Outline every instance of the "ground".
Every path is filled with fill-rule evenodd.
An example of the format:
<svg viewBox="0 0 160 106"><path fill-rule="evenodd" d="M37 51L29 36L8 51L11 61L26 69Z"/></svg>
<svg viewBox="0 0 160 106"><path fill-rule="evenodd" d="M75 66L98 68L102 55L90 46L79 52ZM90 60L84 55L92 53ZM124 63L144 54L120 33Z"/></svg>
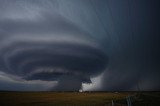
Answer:
<svg viewBox="0 0 160 106"><path fill-rule="evenodd" d="M76 92L6 92L2 91L4 92L0 92L0 106L111 106L112 101L113 99L114 106L127 106L126 99L127 96L130 96L132 102L132 106L158 106L158 103L160 99L160 92L145 92L141 93L133 92L82 92L84 93Z"/></svg>

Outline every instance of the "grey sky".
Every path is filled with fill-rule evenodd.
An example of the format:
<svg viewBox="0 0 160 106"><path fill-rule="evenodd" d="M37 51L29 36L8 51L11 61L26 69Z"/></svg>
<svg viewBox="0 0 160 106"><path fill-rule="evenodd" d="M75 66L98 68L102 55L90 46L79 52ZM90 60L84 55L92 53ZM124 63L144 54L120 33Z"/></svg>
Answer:
<svg viewBox="0 0 160 106"><path fill-rule="evenodd" d="M159 4L158 0L110 0L45 0L1 0L0 5L0 81L1 85L0 89L5 90L77 90L81 88L81 83L88 83L92 81L93 85L90 85L89 90L137 90L137 86L140 85L140 88L146 90L159 90L160 86L159 84L160 80L159 76L160 72L159 61L160 57L159 44ZM45 85L44 81L48 82ZM27 85L28 81L30 86ZM48 84L53 84L52 86Z"/></svg>

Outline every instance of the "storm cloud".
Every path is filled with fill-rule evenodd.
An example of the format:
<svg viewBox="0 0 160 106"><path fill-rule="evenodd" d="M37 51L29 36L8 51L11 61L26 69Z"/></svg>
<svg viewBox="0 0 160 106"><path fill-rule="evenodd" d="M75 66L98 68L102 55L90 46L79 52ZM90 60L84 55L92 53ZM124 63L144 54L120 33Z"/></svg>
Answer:
<svg viewBox="0 0 160 106"><path fill-rule="evenodd" d="M153 1L149 0L140 1L126 0L118 1L120 0L81 0L77 1L73 0L45 0L47 1L39 0L21 0L23 1L15 0L1 0L0 3L0 82L3 87L0 87L3 90L41 90L78 90L86 86L94 86L88 90L135 90L139 89L146 90L159 90L160 88L159 82L160 66L159 35L159 4L158 0ZM83 87L81 83L93 83L93 85L86 85ZM28 81L31 88L25 86ZM35 88L36 83L41 88ZM54 84L52 86L47 84Z"/></svg>
<svg viewBox="0 0 160 106"><path fill-rule="evenodd" d="M54 81L58 81L58 85L55 90L77 90L81 88L81 83L91 83L90 78L99 75L106 68L108 61L107 56L93 37L90 37L89 33L76 25L74 23L58 13L54 11L50 13L44 10L39 12L35 19L32 19L24 17L7 17L3 16L0 20L1 35L2 37L0 50L1 70L7 74L15 75L25 80L31 80ZM65 87L70 83L69 89ZM21 12L17 12L17 15L21 14ZM25 9L21 10L24 11Z"/></svg>

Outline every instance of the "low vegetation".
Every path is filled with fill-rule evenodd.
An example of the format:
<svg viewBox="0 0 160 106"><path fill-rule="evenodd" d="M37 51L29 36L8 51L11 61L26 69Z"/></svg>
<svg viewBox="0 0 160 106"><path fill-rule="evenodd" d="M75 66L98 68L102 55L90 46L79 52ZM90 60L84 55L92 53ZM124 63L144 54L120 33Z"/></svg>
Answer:
<svg viewBox="0 0 160 106"><path fill-rule="evenodd" d="M136 95L136 92L119 92L121 93L115 92L112 93L108 92L85 92L81 93L77 92L0 92L0 106L107 106L111 105L111 101L114 100L116 106L117 103L117 106L126 106L126 102L125 98L128 96L134 97L133 101L137 106L141 106L141 105L142 100L144 104L145 100L146 99L141 99L147 96L141 95L139 97L134 95ZM153 96L158 98L155 99L159 99L158 96ZM146 98L147 101L151 99L148 98L148 99ZM139 102L134 102L138 100ZM147 105L145 106L149 106L151 105ZM139 101L140 99L141 101ZM152 102L154 102L153 100ZM136 97L138 98L135 98Z"/></svg>

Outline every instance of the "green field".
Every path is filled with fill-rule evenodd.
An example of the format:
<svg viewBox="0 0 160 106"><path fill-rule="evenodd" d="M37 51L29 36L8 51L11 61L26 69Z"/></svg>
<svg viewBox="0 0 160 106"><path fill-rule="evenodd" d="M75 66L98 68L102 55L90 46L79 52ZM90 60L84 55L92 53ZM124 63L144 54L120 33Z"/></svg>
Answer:
<svg viewBox="0 0 160 106"><path fill-rule="evenodd" d="M159 96L160 93L159 92L153 93L144 93L137 96L137 93L135 92L122 92L118 93L100 92L86 92L82 93L74 92L0 92L0 106L111 106L111 102L113 99L115 106L127 106L126 103L126 98L129 94L133 99L132 98L133 104L133 106L156 106L160 99Z"/></svg>

